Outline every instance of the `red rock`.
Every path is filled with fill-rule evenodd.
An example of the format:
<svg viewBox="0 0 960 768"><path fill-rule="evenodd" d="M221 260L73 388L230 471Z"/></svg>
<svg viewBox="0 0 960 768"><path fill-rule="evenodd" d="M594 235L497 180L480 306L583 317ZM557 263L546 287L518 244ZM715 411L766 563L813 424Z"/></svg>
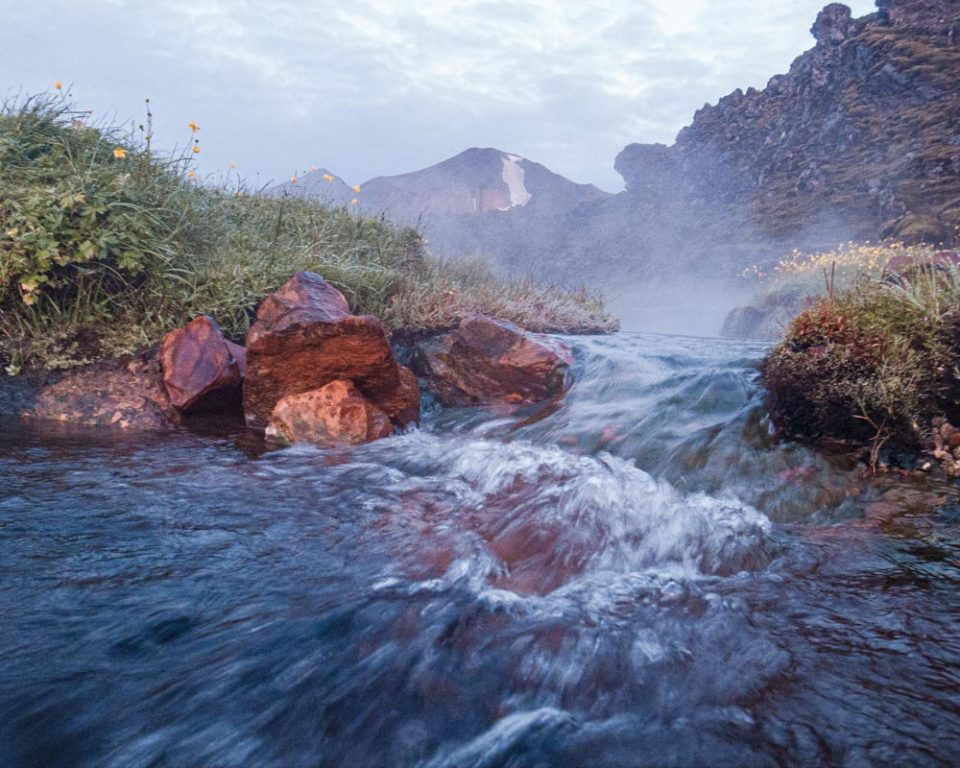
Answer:
<svg viewBox="0 0 960 768"><path fill-rule="evenodd" d="M243 379L243 359L245 355L243 348L226 340L216 322L208 316L199 316L182 328L172 331L165 336L160 348L160 360L163 372L163 381L172 406L180 412L192 412L222 410L231 403L238 403Z"/></svg>
<svg viewBox="0 0 960 768"><path fill-rule="evenodd" d="M399 426L405 426L412 423L418 423L420 415L420 394L419 385L416 377L411 370L403 366L398 366L400 379L399 385L392 393L384 394L377 404L380 409L387 413L392 415L391 420Z"/></svg>
<svg viewBox="0 0 960 768"><path fill-rule="evenodd" d="M307 442L321 445L344 444L360 444L392 435L391 422L385 413L367 400L349 380L335 380L316 390L284 397L273 409L266 430L268 438L289 443Z"/></svg>
<svg viewBox="0 0 960 768"><path fill-rule="evenodd" d="M484 315L473 315L464 319L456 330L420 345L417 364L430 389L444 405L454 406L477 405L526 405L542 401L561 394L567 386L572 355L565 345L541 335L528 333L511 323Z"/></svg>
<svg viewBox="0 0 960 768"><path fill-rule="evenodd" d="M245 378L247 365L246 360L246 348L243 346L226 340L227 347L234 358L237 364L242 379Z"/></svg>
<svg viewBox="0 0 960 768"><path fill-rule="evenodd" d="M54 420L83 426L140 429L163 429L171 427L176 415L170 404L163 382L158 356L153 352L133 359L117 359L107 361L66 373L57 381L43 385L20 414L25 417Z"/></svg>
<svg viewBox="0 0 960 768"><path fill-rule="evenodd" d="M317 274L301 271L261 304L247 338L247 376L244 383L243 402L247 425L264 428L275 405L285 397L314 390L338 379L351 380L364 396L383 411L399 427L419 418L419 402L414 403L409 379L395 359L383 326L376 317L352 315L344 296Z"/></svg>
<svg viewBox="0 0 960 768"><path fill-rule="evenodd" d="M947 422L940 427L939 433L942 438L942 442L946 449L952 451L960 446L960 430Z"/></svg>

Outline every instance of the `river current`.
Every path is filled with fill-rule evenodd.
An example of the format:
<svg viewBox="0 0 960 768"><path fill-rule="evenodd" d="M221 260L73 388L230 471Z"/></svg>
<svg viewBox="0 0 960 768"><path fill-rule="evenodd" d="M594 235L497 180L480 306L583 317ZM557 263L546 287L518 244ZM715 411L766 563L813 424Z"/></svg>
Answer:
<svg viewBox="0 0 960 768"><path fill-rule="evenodd" d="M956 766L960 761L960 506L956 485L864 479L852 461L776 440L765 418L755 370L762 344L633 334L567 339L575 351L575 383L561 405L518 413L427 407L421 429L358 448L267 450L242 429L209 424L173 434L125 435L0 421L0 767L47 767L420 766L424 768L580 766Z"/></svg>

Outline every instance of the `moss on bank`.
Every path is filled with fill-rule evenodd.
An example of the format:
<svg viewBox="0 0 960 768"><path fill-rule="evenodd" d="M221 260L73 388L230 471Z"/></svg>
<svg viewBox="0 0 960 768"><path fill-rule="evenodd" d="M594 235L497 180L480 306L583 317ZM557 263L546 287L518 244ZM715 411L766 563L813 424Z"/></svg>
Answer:
<svg viewBox="0 0 960 768"><path fill-rule="evenodd" d="M379 315L390 330L423 331L448 327L469 311L491 312L532 330L607 331L617 328L598 296L529 284L504 284L482 265L442 263L431 257L417 231L382 220L289 198L268 197L239 183L214 187L198 182L189 153L164 160L151 151L150 122L138 136L113 126L94 126L63 97L35 97L5 105L0 112L0 363L10 374L29 367L63 368L134 351L157 342L165 332L202 312L213 316L231 338L242 339L258 302L295 272L306 269L318 272L345 293L354 311Z"/></svg>
<svg viewBox="0 0 960 768"><path fill-rule="evenodd" d="M848 289L824 297L794 317L783 340L777 344L762 364L764 383L768 389L771 418L786 435L805 438L851 440L871 443L874 461L883 446L905 453L919 448L933 419L944 416L955 424L960 416L960 272L956 268L939 270L923 268L902 279L865 278Z"/></svg>

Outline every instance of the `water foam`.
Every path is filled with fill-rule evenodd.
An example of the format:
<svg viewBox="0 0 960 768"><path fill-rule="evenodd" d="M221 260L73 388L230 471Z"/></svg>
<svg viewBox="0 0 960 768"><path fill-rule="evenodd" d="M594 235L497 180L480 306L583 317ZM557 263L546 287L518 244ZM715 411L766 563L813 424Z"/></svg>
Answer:
<svg viewBox="0 0 960 768"><path fill-rule="evenodd" d="M445 541L456 553L444 577L449 580L469 580L526 593L546 594L579 578L651 571L663 577L689 579L756 569L766 564L767 517L733 498L717 498L701 493L684 495L664 481L657 480L628 461L609 455L577 456L552 445L542 446L522 441L506 443L481 439L465 440L420 432L394 439L389 453L407 457L392 464L403 471L403 479L390 485L387 505L394 511L399 498L408 514L421 510L417 531Z"/></svg>

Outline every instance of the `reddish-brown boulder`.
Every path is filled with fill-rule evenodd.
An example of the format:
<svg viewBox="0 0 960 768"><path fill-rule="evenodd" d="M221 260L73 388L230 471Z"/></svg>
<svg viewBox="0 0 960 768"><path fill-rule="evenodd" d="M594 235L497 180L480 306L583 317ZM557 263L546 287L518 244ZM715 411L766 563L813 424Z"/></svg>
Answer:
<svg viewBox="0 0 960 768"><path fill-rule="evenodd" d="M226 340L216 322L208 316L199 316L185 326L166 334L160 348L160 359L163 372L163 381L172 406L180 412L218 411L239 403L245 353L243 348Z"/></svg>
<svg viewBox="0 0 960 768"><path fill-rule="evenodd" d="M248 426L264 428L275 405L284 397L311 391L339 379L352 381L363 396L381 409L399 427L419 418L419 402L414 403L409 379L395 359L383 326L376 317L352 315L344 296L317 274L301 271L262 303L247 337L247 372L243 393L243 405Z"/></svg>
<svg viewBox="0 0 960 768"><path fill-rule="evenodd" d="M367 400L349 380L335 380L316 390L288 396L279 401L273 409L266 430L267 438L288 443L305 442L322 445L349 444L360 444L392 435L391 422L385 413Z"/></svg>
<svg viewBox="0 0 960 768"><path fill-rule="evenodd" d="M456 406L473 405L524 405L539 402L561 394L567 386L572 356L566 345L538 334L531 334L508 322L483 315L474 315L463 319L456 330L421 344L417 356L418 371L426 380L429 388L444 405Z"/></svg>
<svg viewBox="0 0 960 768"><path fill-rule="evenodd" d="M158 357L155 351L132 359L114 359L69 372L56 381L44 384L21 411L21 416L54 420L84 426L141 429L165 429L173 425L176 414L171 407L163 381Z"/></svg>

